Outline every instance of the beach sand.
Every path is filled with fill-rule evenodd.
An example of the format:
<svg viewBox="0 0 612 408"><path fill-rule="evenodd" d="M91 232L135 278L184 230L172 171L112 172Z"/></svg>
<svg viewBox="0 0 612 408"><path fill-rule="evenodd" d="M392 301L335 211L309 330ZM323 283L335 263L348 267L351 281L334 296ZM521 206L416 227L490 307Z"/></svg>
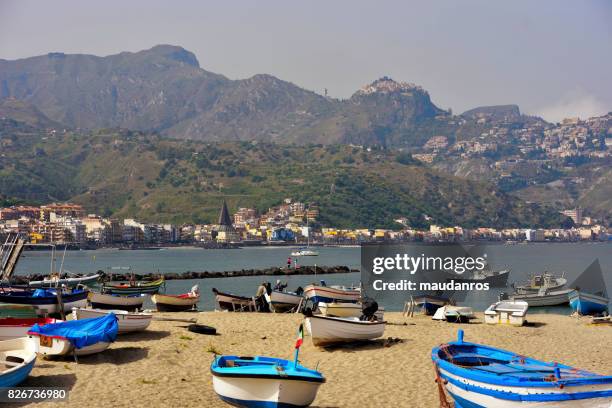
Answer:
<svg viewBox="0 0 612 408"><path fill-rule="evenodd" d="M155 313L156 317L197 318L199 323L216 327L220 335L210 336L192 333L186 330L186 323L154 320L146 332L122 335L106 352L81 358L77 365L72 359L50 360L39 358L30 377L22 386L41 387L63 386L69 388L70 398L68 402L36 404L37 407L154 407L164 405L176 407L228 407L214 393L209 368L214 352L241 355L266 355L291 359L297 331L302 316L295 314L272 314L204 312L200 313ZM390 323L386 328L385 337L399 338L403 341L387 344L381 340L362 345L322 349L315 348L307 336L300 352L301 363L312 368L317 366L328 380L320 388L314 407L439 407L438 398L430 354L434 346L455 339L459 328L464 328L466 341L480 342L546 361L556 361L603 374L612 374L612 328L587 325L588 319L546 314L530 314L528 318L532 325L528 327L493 326L484 324L482 314L475 323L460 325L433 321L424 315L406 319L399 313L386 313L385 318Z"/></svg>

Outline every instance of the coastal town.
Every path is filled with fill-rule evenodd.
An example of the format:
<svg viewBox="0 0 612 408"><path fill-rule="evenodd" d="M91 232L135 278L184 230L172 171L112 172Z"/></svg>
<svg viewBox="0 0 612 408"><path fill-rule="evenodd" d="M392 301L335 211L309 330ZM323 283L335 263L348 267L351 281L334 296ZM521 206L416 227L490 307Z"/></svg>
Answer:
<svg viewBox="0 0 612 408"><path fill-rule="evenodd" d="M121 219L88 214L82 205L70 203L54 203L38 206L17 205L0 209L0 238L4 241L9 234L18 233L31 244L51 244L64 245L76 248L90 248L114 246L134 248L169 245L198 245L206 247L307 244L320 245L356 245L375 242L409 242L413 241L434 242L505 241L509 243L559 241L571 242L580 241L606 241L612 238L612 229L584 216L580 207L561 212L572 221L570 227L557 229L519 228L500 229L484 227L470 229L459 226L430 225L428 230L412 228L404 218L396 219L397 229L372 229L364 228L344 229L318 225L319 209L315 204L308 204L287 198L279 205L260 213L255 208L240 208L231 215L225 202L220 203L219 218L215 224L188 224L178 225L141 222L131 218Z"/></svg>

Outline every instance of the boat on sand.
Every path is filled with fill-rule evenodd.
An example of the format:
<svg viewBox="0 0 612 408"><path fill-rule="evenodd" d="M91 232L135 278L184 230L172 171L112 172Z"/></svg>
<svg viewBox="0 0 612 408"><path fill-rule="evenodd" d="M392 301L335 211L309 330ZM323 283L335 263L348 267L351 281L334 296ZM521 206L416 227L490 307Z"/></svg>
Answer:
<svg viewBox="0 0 612 408"><path fill-rule="evenodd" d="M118 334L142 331L146 330L150 324L153 316L151 313L139 312L130 312L123 310L109 310L101 309L79 308L72 308L72 315L74 320L79 320L91 318L101 317L106 315L112 313L117 317L118 323Z"/></svg>
<svg viewBox="0 0 612 408"><path fill-rule="evenodd" d="M13 339L23 337L27 337L27 333L31 327L36 324L43 325L62 321L52 318L14 318L10 317L8 318L0 318L0 341Z"/></svg>
<svg viewBox="0 0 612 408"><path fill-rule="evenodd" d="M156 294L152 295L152 301L156 306L157 310L163 312L175 312L193 310L197 309L197 304L200 299L200 295L198 285L196 285L191 288L190 292L178 295Z"/></svg>
<svg viewBox="0 0 612 408"><path fill-rule="evenodd" d="M490 407L511 408L530 407L606 408L612 406L612 376L603 376L555 362L546 362L519 355L513 352L484 345L463 341L463 331L459 329L458 340L432 349L432 359L435 367L440 406L451 406L446 399L447 391L455 402L455 408L475 408Z"/></svg>
<svg viewBox="0 0 612 408"><path fill-rule="evenodd" d="M360 320L357 318L348 318L330 317L317 315L313 315L305 318L304 324L307 332L311 335L313 344L318 347L326 346L340 343L370 340L383 336L385 328L386 322L382 321L372 321Z"/></svg>
<svg viewBox="0 0 612 408"><path fill-rule="evenodd" d="M145 300L149 295L147 294L119 295L107 294L95 292L91 294L90 302L93 308L105 309L112 310L117 309L131 311L142 309L143 304Z"/></svg>
<svg viewBox="0 0 612 408"><path fill-rule="evenodd" d="M0 341L0 369L0 388L4 388L13 387L21 383L27 378L34 367L37 355L36 345L34 341L26 337L22 337L8 340Z"/></svg>

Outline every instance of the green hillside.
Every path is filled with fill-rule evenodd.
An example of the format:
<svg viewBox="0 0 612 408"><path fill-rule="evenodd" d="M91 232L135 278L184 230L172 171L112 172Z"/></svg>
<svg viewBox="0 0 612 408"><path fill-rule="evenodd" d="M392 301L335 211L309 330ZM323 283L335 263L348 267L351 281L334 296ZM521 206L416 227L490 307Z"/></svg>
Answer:
<svg viewBox="0 0 612 408"><path fill-rule="evenodd" d="M90 212L121 217L133 217L152 222L213 222L224 198L232 210L242 206L253 206L263 211L287 197L319 204L322 224L343 227L393 227L395 218L406 217L415 225L426 226L426 215L434 223L448 225L483 226L555 225L559 220L555 212L535 205L527 205L518 199L501 193L490 185L449 176L415 163L408 155L388 150L368 151L357 147L330 145L289 146L254 142L210 143L174 140L130 131L102 130L87 133L42 131L15 121L0 121L0 141L3 151L0 161L0 190L5 199L17 199L40 203L58 200L69 200L83 204Z"/></svg>

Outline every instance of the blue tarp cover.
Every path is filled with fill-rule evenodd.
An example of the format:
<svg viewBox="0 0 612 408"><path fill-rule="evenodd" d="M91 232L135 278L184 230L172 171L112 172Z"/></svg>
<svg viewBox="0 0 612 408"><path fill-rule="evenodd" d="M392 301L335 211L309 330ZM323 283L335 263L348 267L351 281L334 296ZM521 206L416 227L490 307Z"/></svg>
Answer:
<svg viewBox="0 0 612 408"><path fill-rule="evenodd" d="M92 345L101 341L108 342L114 342L117 336L118 328L117 318L112 312L102 317L68 321L60 323L53 323L42 326L36 324L30 329L29 333L36 333L47 336L54 336L68 339L77 349Z"/></svg>

